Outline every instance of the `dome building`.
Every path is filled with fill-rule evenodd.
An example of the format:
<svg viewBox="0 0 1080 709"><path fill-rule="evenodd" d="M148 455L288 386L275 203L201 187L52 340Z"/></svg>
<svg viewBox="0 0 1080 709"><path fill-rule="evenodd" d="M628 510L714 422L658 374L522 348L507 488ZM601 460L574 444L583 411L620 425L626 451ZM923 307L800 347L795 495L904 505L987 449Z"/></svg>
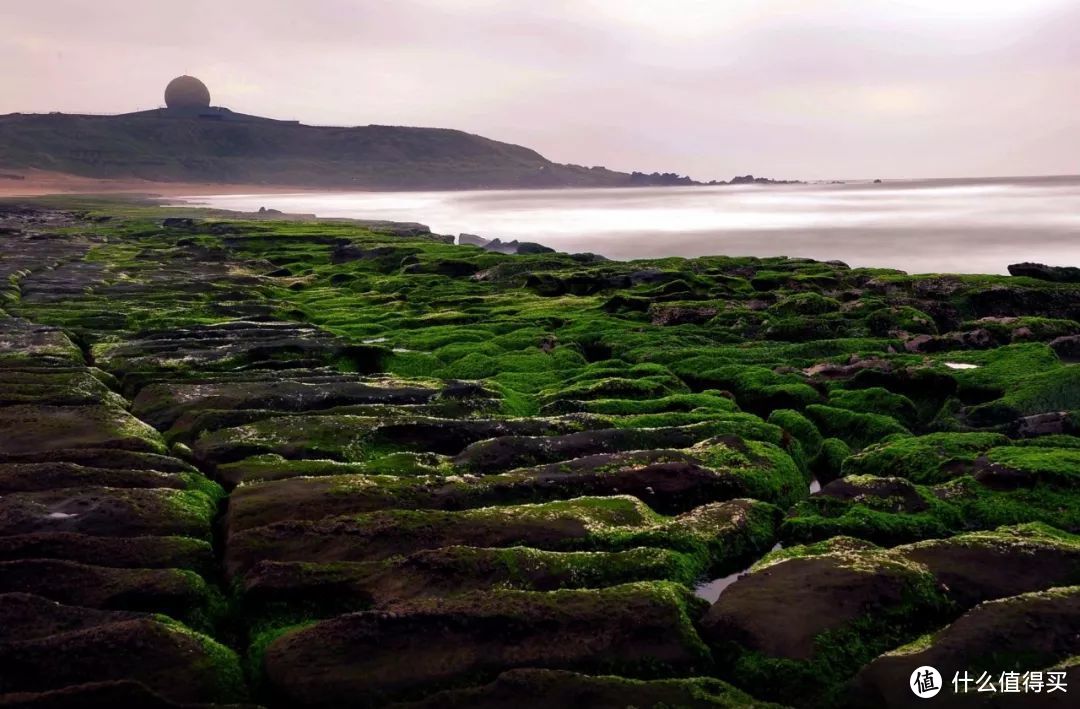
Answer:
<svg viewBox="0 0 1080 709"><path fill-rule="evenodd" d="M192 110L202 110L210 107L210 94L205 84L195 77L184 75L171 80L165 90L164 96L166 105L169 109Z"/></svg>

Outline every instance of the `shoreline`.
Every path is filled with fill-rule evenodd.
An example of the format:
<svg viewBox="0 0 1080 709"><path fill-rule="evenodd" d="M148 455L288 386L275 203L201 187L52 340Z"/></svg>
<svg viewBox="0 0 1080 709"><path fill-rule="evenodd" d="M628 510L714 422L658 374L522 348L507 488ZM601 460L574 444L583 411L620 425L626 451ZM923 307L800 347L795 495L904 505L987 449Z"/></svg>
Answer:
<svg viewBox="0 0 1080 709"><path fill-rule="evenodd" d="M116 179L91 178L68 174L36 170L13 171L0 168L0 192L0 198L35 197L55 195L92 195L99 194L118 195L129 194L152 195L175 198L201 193L210 194L277 194L321 192L374 191L370 190L319 188L296 186L191 182L160 182L130 178ZM14 179L9 175L17 175L23 179Z"/></svg>

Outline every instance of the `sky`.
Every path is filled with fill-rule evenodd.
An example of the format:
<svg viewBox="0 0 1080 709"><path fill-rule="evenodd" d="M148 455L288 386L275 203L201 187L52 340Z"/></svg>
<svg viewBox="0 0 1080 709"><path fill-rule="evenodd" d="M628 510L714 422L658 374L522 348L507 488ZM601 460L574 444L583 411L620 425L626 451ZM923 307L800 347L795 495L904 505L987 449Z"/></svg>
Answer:
<svg viewBox="0 0 1080 709"><path fill-rule="evenodd" d="M198 75L209 87L214 103L237 111L322 125L412 125L454 128L533 148L552 160L622 170L676 172L706 181L744 174L805 180L1080 174L1080 0L353 0L2 0L0 7L0 112L120 113L162 106L165 83L178 74Z"/></svg>

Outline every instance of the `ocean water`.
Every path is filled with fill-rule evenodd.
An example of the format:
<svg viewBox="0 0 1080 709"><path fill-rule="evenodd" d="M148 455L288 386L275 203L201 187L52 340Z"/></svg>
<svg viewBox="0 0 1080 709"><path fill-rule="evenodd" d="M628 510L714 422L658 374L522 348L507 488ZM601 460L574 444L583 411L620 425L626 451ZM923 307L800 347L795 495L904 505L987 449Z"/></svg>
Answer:
<svg viewBox="0 0 1080 709"><path fill-rule="evenodd" d="M1006 273L1007 264L1025 261L1080 266L1080 176L1006 179L894 181L871 183L606 189L515 190L426 192L310 192L290 194L192 195L184 201L227 209L254 210L262 207L327 216L423 222L439 233L534 241L568 252L588 251L619 259L714 255L790 256L843 261L853 266L890 267L912 272Z"/></svg>

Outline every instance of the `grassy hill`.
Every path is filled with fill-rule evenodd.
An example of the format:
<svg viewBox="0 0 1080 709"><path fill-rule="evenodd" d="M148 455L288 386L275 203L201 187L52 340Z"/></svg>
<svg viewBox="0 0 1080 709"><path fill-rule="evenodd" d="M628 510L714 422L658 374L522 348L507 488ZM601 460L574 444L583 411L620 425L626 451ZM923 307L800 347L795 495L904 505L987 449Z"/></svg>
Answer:
<svg viewBox="0 0 1080 709"><path fill-rule="evenodd" d="M351 128L320 127L243 115L224 109L211 109L198 115L159 110L113 116L53 114L12 114L0 117L0 167L11 169L35 168L97 178L136 178L160 181L202 182L396 189L591 186L622 186L645 184L669 184L674 175L652 176L553 163L530 149L455 130L371 125Z"/></svg>

